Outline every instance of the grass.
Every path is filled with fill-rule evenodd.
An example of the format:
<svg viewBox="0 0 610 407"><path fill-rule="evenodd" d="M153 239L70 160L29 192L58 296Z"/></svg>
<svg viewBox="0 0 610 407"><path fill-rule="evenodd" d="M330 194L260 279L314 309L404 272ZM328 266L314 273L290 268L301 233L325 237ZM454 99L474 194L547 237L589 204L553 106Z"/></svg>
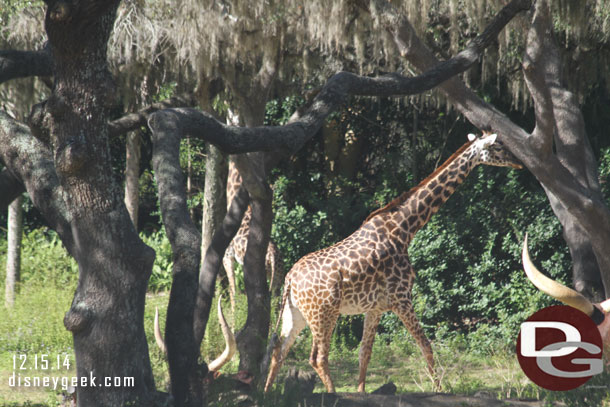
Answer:
<svg viewBox="0 0 610 407"><path fill-rule="evenodd" d="M1 310L7 317L0 320L0 406L30 405L35 406L57 406L62 399L61 388L55 391L42 388L13 388L8 385L8 379L13 371L13 354L26 354L29 361L44 354L51 355L51 360L58 355L67 355L70 359L70 369L65 371L40 371L41 376L58 377L74 375L74 359L71 334L63 328L63 316L69 307L75 287L59 287L34 282L23 286L13 308ZM512 354L498 353L483 357L458 350L441 342L435 342L434 347L445 390L461 394L473 394L479 391L484 391L500 397L537 397L534 386L527 382ZM426 367L418 349L405 332L391 336L379 335L374 346L372 359L367 373L367 390L371 391L390 381L396 383L399 392L433 391L432 383L426 373ZM154 343L153 322L155 307L159 307L162 327L164 326L168 295L166 292L147 295L144 320L155 380L159 389L167 392L169 380L165 358ZM330 357L331 373L339 392L356 392L358 370L358 350L334 344ZM304 330L282 368L281 375L294 366L310 371L308 360L311 340L308 330ZM214 308L202 348L202 355L208 361L216 357L222 351L223 343ZM235 318L238 328L245 322L245 313L238 310L245 309L245 299L240 298ZM237 370L237 357L222 370L234 374ZM224 308L229 320L233 318L227 303ZM323 386L318 382L315 391L324 392Z"/></svg>

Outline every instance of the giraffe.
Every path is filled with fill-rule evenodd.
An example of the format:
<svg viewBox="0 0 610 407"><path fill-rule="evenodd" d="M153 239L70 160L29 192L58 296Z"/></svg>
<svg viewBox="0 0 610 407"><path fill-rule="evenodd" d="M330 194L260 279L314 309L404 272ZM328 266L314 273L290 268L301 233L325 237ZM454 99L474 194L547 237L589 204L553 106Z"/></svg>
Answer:
<svg viewBox="0 0 610 407"><path fill-rule="evenodd" d="M312 333L312 347L309 362L321 379L328 392L334 392L335 388L329 374L328 359L331 336L339 314L365 314L363 334L359 354L358 392L365 392L365 377L378 324L383 313L390 310L396 313L417 343L427 363L428 370L439 388L439 384L435 372L432 348L414 312L411 295L415 274L408 257L407 248L416 233L452 194L456 188L478 164L522 168L515 158L496 139L496 135L485 133L481 138L469 133L468 141L435 171L418 185L369 215L358 230L335 245L309 254L298 260L286 276L280 311L282 326L279 338L274 345L265 390L269 391L283 361L301 330L308 324Z"/></svg>
<svg viewBox="0 0 610 407"><path fill-rule="evenodd" d="M235 298L236 288L235 283L234 260L242 266L245 255L249 231L249 226L252 212L249 206L244 216L240 228L227 249L223 258L223 264L228 278L230 299L232 310L235 311ZM270 241L268 247L265 260L265 265L268 277L270 281L270 291L273 292L274 286L277 286L275 280L280 278L283 273L283 264L279 250L273 241ZM227 197L227 210L240 187L242 181L238 171L233 161L230 161L228 175L226 191Z"/></svg>

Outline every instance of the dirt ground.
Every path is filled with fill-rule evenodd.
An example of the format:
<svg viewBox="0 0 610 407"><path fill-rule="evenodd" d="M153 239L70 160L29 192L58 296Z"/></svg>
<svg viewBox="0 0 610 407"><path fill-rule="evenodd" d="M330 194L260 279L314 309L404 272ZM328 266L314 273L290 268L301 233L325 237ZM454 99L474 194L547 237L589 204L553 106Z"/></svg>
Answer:
<svg viewBox="0 0 610 407"><path fill-rule="evenodd" d="M349 393L326 394L320 393L315 393L306 397L306 403L301 404L310 407L414 407L519 407L542 407L542 402L538 401L500 400L491 398L467 396L463 396L440 393L414 393L394 395L384 395Z"/></svg>

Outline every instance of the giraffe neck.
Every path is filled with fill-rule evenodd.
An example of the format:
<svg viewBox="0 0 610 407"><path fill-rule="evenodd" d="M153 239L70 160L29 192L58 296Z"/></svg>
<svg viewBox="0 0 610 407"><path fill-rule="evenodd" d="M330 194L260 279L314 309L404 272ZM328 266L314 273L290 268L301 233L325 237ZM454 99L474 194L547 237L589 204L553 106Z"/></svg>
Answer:
<svg viewBox="0 0 610 407"><path fill-rule="evenodd" d="M408 242L410 241L418 230L423 227L449 198L475 167L478 163L473 160L472 143L466 143L440 167L417 186L408 192L408 196L392 216L397 224L407 229Z"/></svg>
<svg viewBox="0 0 610 407"><path fill-rule="evenodd" d="M230 159L229 164L227 182L226 192L227 200L227 211L230 206L233 199L237 193L241 185L241 178L237 169L233 161Z"/></svg>

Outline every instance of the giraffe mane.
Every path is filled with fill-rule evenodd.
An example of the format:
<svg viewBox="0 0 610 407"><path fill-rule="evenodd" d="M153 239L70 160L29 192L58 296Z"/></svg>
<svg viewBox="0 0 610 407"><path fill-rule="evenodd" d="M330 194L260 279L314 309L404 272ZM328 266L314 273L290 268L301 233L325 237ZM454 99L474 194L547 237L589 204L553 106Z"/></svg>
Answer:
<svg viewBox="0 0 610 407"><path fill-rule="evenodd" d="M466 150L473 142L468 141L456 151L440 166L432 173L419 183L418 185L403 193L398 197L394 199L386 205L374 211L367 217L363 223L365 223L377 215L390 211L404 202L424 185L446 168L455 158Z"/></svg>

